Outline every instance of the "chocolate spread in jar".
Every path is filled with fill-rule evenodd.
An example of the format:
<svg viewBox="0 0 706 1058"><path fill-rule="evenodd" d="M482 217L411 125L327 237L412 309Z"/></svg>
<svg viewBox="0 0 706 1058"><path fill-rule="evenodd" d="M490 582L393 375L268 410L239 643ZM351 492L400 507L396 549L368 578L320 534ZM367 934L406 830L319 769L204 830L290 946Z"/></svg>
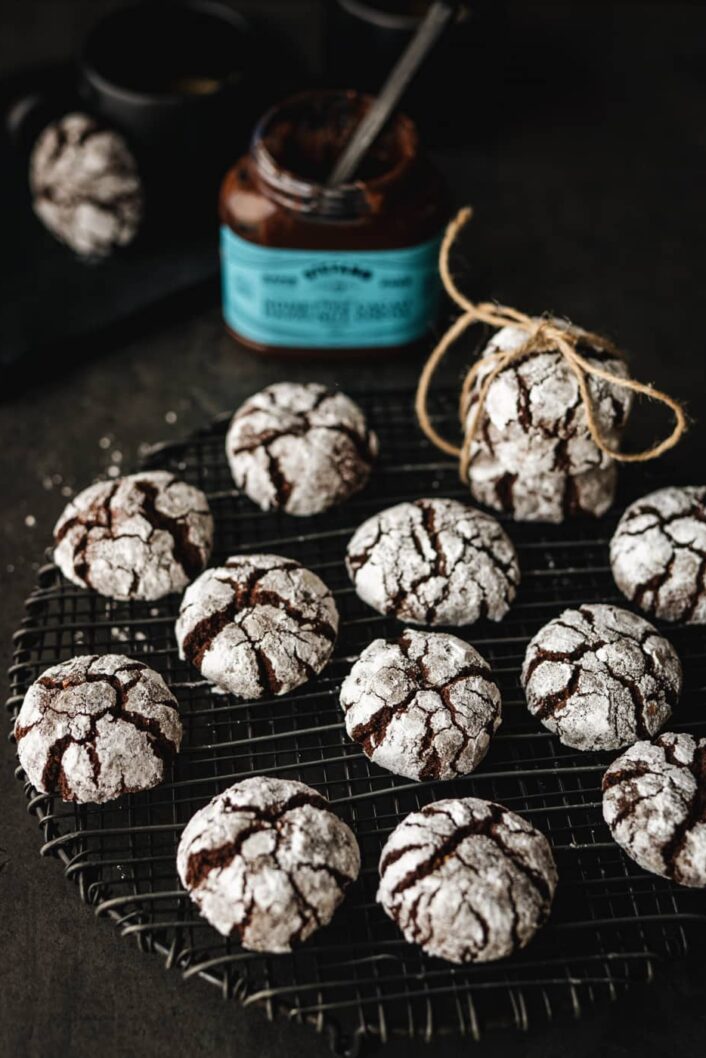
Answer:
<svg viewBox="0 0 706 1058"><path fill-rule="evenodd" d="M420 151L415 125L401 114L393 118L366 155L353 182L328 189L327 176L372 99L353 92L310 92L291 98L269 112L256 128L249 154L239 160L225 176L220 197L223 309L226 326L235 337L261 352L324 353L340 350L363 352L393 351L412 346L424 338L436 314L439 286L437 267L438 244L448 211L445 189L437 172Z"/></svg>

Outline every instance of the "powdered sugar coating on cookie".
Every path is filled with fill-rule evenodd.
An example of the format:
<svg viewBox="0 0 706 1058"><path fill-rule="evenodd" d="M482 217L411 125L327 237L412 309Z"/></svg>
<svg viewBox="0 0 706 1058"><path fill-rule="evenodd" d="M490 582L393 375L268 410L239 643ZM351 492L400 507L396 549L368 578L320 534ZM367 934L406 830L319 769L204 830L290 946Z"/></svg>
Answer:
<svg viewBox="0 0 706 1058"><path fill-rule="evenodd" d="M82 491L68 504L54 528L55 549L54 559L64 575L72 582L118 600L136 599L155 600L182 589L204 569L211 551L213 538L213 520L206 497L200 490L165 471L147 471L115 480L99 482Z"/></svg>
<svg viewBox="0 0 706 1058"><path fill-rule="evenodd" d="M374 763L394 773L414 780L447 779L472 772L486 754L492 735L500 724L501 698L487 663L472 646L449 634L407 630L395 641L377 639L364 650L342 685L340 698L348 734Z"/></svg>
<svg viewBox="0 0 706 1058"><path fill-rule="evenodd" d="M641 609L649 614L665 620L699 624L706 623L706 487L665 487L639 499L625 510L611 542L610 553L613 575L620 590Z"/></svg>
<svg viewBox="0 0 706 1058"><path fill-rule="evenodd" d="M493 380L488 391L483 416L470 450L469 481L473 497L485 505L507 513L521 521L561 522L568 516L578 514L602 515L612 503L616 481L616 463L597 447L590 434L576 376L557 349L548 344L546 349L510 364ZM631 392L593 376L588 379L597 425L609 446L617 448L631 407ZM487 345L471 397L466 426L475 413L479 393L494 364L493 352L517 350L528 341L527 331L511 326L500 329ZM620 377L628 378L627 366L617 353L593 343L584 331L555 319L551 322L578 336L578 351L586 360Z"/></svg>
<svg viewBox="0 0 706 1058"><path fill-rule="evenodd" d="M530 711L567 746L582 750L612 750L655 735L668 720L681 692L682 674L680 661L672 645L646 620L621 608L604 604L590 604L575 610L567 610L544 626L530 642L525 656L521 678Z"/></svg>
<svg viewBox="0 0 706 1058"><path fill-rule="evenodd" d="M366 485L378 448L377 437L368 430L363 412L349 397L318 384L300 384L284 382L270 386L249 398L234 415L226 440L226 452L235 485L264 510L282 509L291 514L303 516L315 514L343 501Z"/></svg>
<svg viewBox="0 0 706 1058"><path fill-rule="evenodd" d="M30 184L34 211L51 233L81 256L103 257L134 240L140 225L143 211L142 187L135 160L122 135L101 126L88 114L72 113L47 126L38 138L30 156Z"/></svg>
<svg viewBox="0 0 706 1058"><path fill-rule="evenodd" d="M185 592L176 625L176 635L181 657L190 661L204 677L223 690L244 698L258 699L268 695L280 695L298 687L324 668L332 653L339 625L339 616L331 593L319 577L293 560L278 555L255 555L231 556L222 567L208 569Z"/></svg>
<svg viewBox="0 0 706 1058"><path fill-rule="evenodd" d="M544 835L518 815L497 804L474 798L441 800L407 816L390 835L381 853L378 901L401 930L406 940L423 948L427 953L455 963L482 962L500 959L524 947L548 918L557 882L557 872L550 846Z"/></svg>
<svg viewBox="0 0 706 1058"><path fill-rule="evenodd" d="M391 614L408 623L431 625L467 625L486 617L497 622L505 615L515 596L519 578L519 568L514 546L500 524L489 515L452 500L442 499L422 499L399 504L371 517L357 529L348 546L346 566L360 598L380 613Z"/></svg>
<svg viewBox="0 0 706 1058"><path fill-rule="evenodd" d="M603 815L616 842L644 869L686 886L706 887L706 739L697 739L685 733L664 733L652 742L638 742L625 751L607 770L603 779Z"/></svg>
<svg viewBox="0 0 706 1058"><path fill-rule="evenodd" d="M182 833L177 855L177 869L182 883L206 919L222 934L238 936L245 948L256 951L286 952L331 920L349 885L359 876L360 855L356 840L350 828L332 812L327 799L300 782L264 777L252 777L230 787L193 816Z"/></svg>
<svg viewBox="0 0 706 1058"><path fill-rule="evenodd" d="M172 760L180 746L182 731L177 702L160 675L144 664L121 655L79 656L47 669L28 689L14 727L19 760L30 782L40 792L59 795L63 800L84 803L103 803L126 793L150 789L162 781L166 764Z"/></svg>

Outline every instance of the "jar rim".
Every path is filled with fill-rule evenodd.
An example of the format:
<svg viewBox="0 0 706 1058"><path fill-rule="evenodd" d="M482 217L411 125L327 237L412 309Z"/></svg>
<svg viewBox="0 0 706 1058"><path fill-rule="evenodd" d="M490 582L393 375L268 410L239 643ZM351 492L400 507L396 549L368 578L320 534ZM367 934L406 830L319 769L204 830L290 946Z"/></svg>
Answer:
<svg viewBox="0 0 706 1058"><path fill-rule="evenodd" d="M292 206L303 212L317 212L327 215L341 214L352 208L359 213L362 204L382 196L404 176L418 156L419 140L416 124L405 113L395 113L389 121L383 133L393 137L398 149L392 164L380 173L368 178L356 178L330 188L320 180L302 176L279 161L266 143L267 133L276 127L276 122L289 110L339 101L360 107L362 112L373 103L375 97L355 90L311 89L290 96L270 107L257 123L251 141L251 153L255 161L258 173L283 205Z"/></svg>

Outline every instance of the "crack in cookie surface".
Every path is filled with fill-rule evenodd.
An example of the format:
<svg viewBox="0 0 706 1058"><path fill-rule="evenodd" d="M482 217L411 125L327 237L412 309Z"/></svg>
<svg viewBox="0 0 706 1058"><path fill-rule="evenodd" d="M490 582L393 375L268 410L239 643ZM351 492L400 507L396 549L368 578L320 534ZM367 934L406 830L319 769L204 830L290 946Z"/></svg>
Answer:
<svg viewBox="0 0 706 1058"><path fill-rule="evenodd" d="M282 509L293 515L313 515L343 501L366 485L378 450L377 438L368 428L362 410L345 395L316 384L277 383L252 396L234 415L226 440L226 452L235 484L264 510Z"/></svg>
<svg viewBox="0 0 706 1058"><path fill-rule="evenodd" d="M417 780L447 779L473 771L486 754L492 735L500 724L501 705L500 692L492 679L489 666L472 646L451 635L407 630L397 641L376 640L365 649L342 685L340 698L348 734L375 763L398 775Z"/></svg>
<svg viewBox="0 0 706 1058"><path fill-rule="evenodd" d="M641 867L683 885L706 888L706 739L698 740L687 734L664 733L652 741L641 741L630 747L607 770L603 779L603 815L614 839Z"/></svg>
<svg viewBox="0 0 706 1058"><path fill-rule="evenodd" d="M86 655L49 668L29 688L17 718L14 731L20 762L30 782L41 792L59 795L63 800L87 803L103 803L126 793L149 789L163 780L165 767L177 754L183 733L177 703L161 676L147 666L120 655Z"/></svg>
<svg viewBox="0 0 706 1058"><path fill-rule="evenodd" d="M526 652L521 677L529 710L567 746L584 750L608 750L622 747L644 737L652 737L664 726L678 700L682 683L681 663L673 647L644 619L617 607L603 604L593 604L566 611L543 627L531 641Z"/></svg>
<svg viewBox="0 0 706 1058"><path fill-rule="evenodd" d="M116 481L96 483L77 495L64 510L54 529L55 548L54 559L64 575L74 583L91 588L111 598L153 600L182 589L205 567L213 543L213 520L205 494L166 471L153 471L127 476Z"/></svg>
<svg viewBox="0 0 706 1058"><path fill-rule="evenodd" d="M515 596L520 577L516 554L511 541L499 523L489 515L452 500L422 499L412 503L401 503L370 518L356 530L347 548L346 565L359 597L380 613L393 615L411 624L442 625L467 625L485 617L497 621L504 616Z"/></svg>
<svg viewBox="0 0 706 1058"><path fill-rule="evenodd" d="M610 553L613 575L620 590L644 612L665 620L684 623L706 624L706 486L662 488L636 501L626 509L611 540Z"/></svg>
<svg viewBox="0 0 706 1058"><path fill-rule="evenodd" d="M583 514L601 516L612 503L616 479L615 463L597 448L590 435L576 379L562 355L549 347L512 363L495 378L488 391L484 414L470 451L469 482L474 499L521 520L561 522L568 516ZM618 445L632 404L630 392L591 376L588 381L598 426L611 448ZM486 348L471 396L466 423L475 415L480 390L493 367L492 352L519 348L527 341L527 333L513 326L499 330ZM595 347L579 337L578 350L586 359L622 377L629 377L624 361L606 349ZM584 334L577 328L570 328L573 334Z"/></svg>
<svg viewBox="0 0 706 1058"><path fill-rule="evenodd" d="M230 787L193 816L182 833L177 854L177 869L182 882L206 919L222 934L238 936L245 948L258 951L283 952L310 936L315 930L328 923L360 869L360 852L351 829L333 813L326 799L300 782L255 776Z"/></svg>
<svg viewBox="0 0 706 1058"><path fill-rule="evenodd" d="M558 877L548 841L535 827L502 806L475 798L438 801L406 817L391 834L382 851L379 868L380 882L377 899L410 943L418 943L427 953L458 963L499 959L525 946L548 917Z"/></svg>
<svg viewBox="0 0 706 1058"><path fill-rule="evenodd" d="M224 566L207 570L185 593L176 625L176 635L181 657L186 659L217 687L244 698L259 698L287 693L321 671L331 656L338 631L339 617L332 595L319 578L294 560L272 555L248 555L230 557Z"/></svg>

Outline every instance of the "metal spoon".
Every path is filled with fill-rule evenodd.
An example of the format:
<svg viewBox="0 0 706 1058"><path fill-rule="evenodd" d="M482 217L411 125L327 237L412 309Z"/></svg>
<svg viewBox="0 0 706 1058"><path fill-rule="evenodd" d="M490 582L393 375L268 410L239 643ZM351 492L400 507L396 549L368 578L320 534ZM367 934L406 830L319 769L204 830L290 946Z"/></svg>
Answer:
<svg viewBox="0 0 706 1058"><path fill-rule="evenodd" d="M456 13L458 3L451 0L435 0L428 11L409 44L393 68L376 99L354 132L335 165L327 182L327 186L332 187L350 180L357 169L363 157L390 116L419 67L449 22Z"/></svg>

